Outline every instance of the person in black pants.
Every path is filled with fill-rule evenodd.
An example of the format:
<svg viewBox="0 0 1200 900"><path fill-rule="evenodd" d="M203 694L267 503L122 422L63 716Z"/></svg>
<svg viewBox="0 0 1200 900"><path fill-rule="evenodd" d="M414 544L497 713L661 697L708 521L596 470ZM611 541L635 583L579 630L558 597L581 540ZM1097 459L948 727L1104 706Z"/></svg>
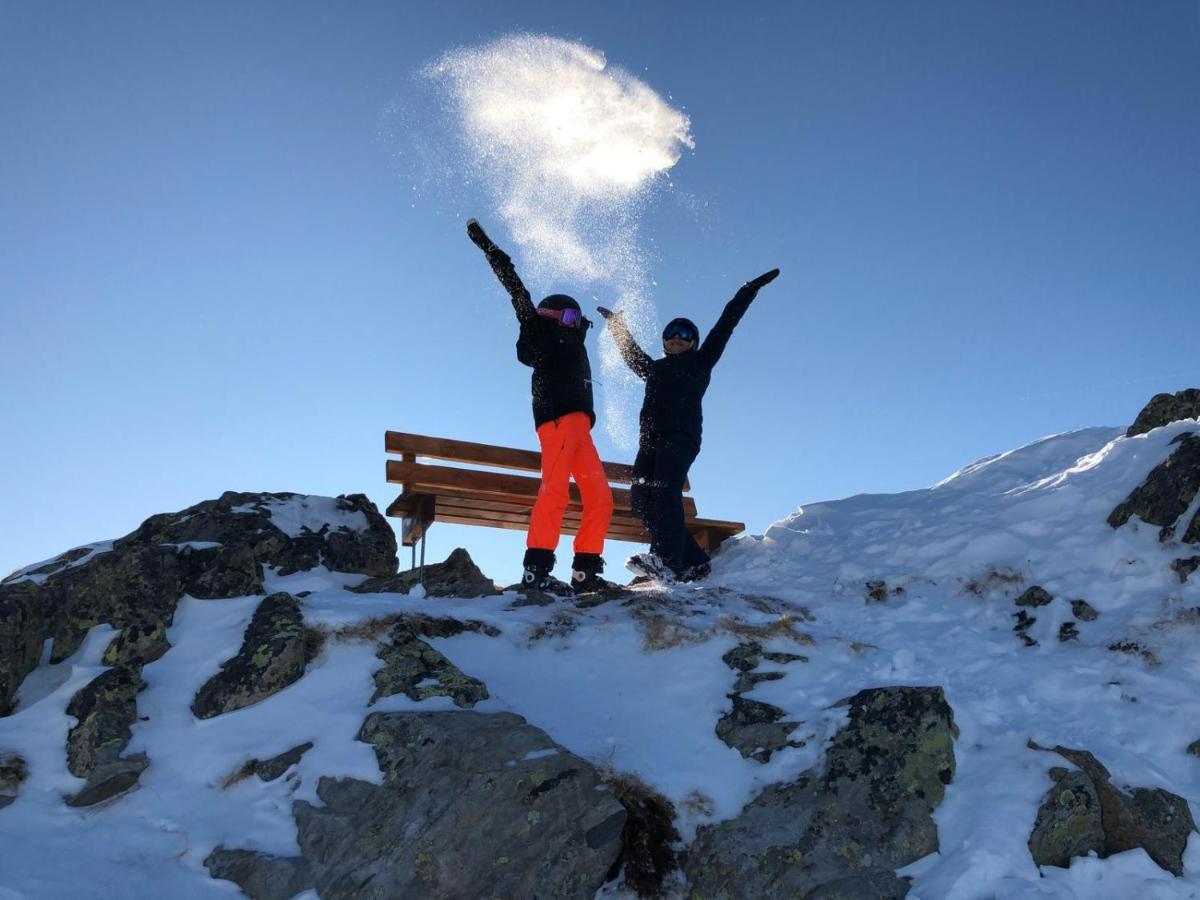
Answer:
<svg viewBox="0 0 1200 900"><path fill-rule="evenodd" d="M644 523L652 538L650 553L632 557L627 566L637 573L688 581L704 577L709 573L709 557L686 530L681 494L690 467L700 449L702 433L702 399L708 387L712 370L724 352L732 332L761 288L778 277L779 269L774 269L744 284L727 304L707 338L701 344L699 328L688 318L674 318L663 331L664 357L654 360L638 346L620 312L598 307L600 314L606 319L624 361L636 375L646 382L645 398L641 409L639 450L634 464L635 480L631 490L631 505Z"/></svg>

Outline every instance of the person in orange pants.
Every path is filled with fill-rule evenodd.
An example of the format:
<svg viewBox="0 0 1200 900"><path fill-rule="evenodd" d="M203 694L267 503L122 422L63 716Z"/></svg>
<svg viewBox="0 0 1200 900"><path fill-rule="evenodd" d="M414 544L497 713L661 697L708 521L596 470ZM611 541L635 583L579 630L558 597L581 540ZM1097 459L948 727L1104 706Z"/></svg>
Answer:
<svg viewBox="0 0 1200 900"><path fill-rule="evenodd" d="M612 517L613 501L607 478L590 434L595 421L590 365L583 339L591 322L584 318L576 300L564 294L549 295L534 308L529 292L517 274L509 256L494 244L474 219L467 221L468 236L484 252L495 274L510 294L520 327L517 349L518 360L533 369L531 381L534 418L542 453L542 482L532 511L524 561L523 584L540 590L548 586L565 512L569 503L569 481L573 475L583 500L582 523L574 542L575 554L572 565L572 586L577 594L595 590L608 585L602 578L604 540Z"/></svg>

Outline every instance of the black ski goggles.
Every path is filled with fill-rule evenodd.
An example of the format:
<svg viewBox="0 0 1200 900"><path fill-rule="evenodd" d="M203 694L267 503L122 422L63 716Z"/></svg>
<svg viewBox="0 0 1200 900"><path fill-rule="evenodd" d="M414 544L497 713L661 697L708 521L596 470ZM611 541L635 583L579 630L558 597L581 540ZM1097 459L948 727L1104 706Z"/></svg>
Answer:
<svg viewBox="0 0 1200 900"><path fill-rule="evenodd" d="M585 318L580 310L572 308L567 308L560 310L537 308L537 314L555 320L564 327L577 328L588 328L592 323Z"/></svg>
<svg viewBox="0 0 1200 900"><path fill-rule="evenodd" d="M667 326L663 333L663 341L675 338L681 339L685 341L692 342L696 341L696 334L694 330L686 324L678 323L672 323Z"/></svg>

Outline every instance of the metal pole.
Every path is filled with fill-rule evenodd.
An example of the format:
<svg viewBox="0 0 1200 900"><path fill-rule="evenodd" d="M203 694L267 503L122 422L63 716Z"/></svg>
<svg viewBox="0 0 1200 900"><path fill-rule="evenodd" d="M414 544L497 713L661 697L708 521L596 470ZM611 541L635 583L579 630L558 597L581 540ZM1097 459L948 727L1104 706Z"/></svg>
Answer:
<svg viewBox="0 0 1200 900"><path fill-rule="evenodd" d="M410 569L416 569L416 542L411 546L411 551L412 555Z"/></svg>
<svg viewBox="0 0 1200 900"><path fill-rule="evenodd" d="M425 554L426 536L423 532L420 543L421 547L420 558L420 584L424 587L425 579Z"/></svg>

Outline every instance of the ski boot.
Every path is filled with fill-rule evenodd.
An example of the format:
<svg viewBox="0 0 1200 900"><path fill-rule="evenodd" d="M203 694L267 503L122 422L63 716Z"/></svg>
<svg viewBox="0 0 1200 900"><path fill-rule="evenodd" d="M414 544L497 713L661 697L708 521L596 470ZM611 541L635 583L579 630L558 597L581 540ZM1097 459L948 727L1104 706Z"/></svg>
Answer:
<svg viewBox="0 0 1200 900"><path fill-rule="evenodd" d="M530 548L525 553L523 565L524 569L522 580L522 588L529 590L545 591L552 584L551 572L555 564L555 555L551 550Z"/></svg>
<svg viewBox="0 0 1200 900"><path fill-rule="evenodd" d="M604 562L599 554L576 553L572 565L572 589L576 595L595 592L615 587L612 583L600 577L604 567Z"/></svg>

